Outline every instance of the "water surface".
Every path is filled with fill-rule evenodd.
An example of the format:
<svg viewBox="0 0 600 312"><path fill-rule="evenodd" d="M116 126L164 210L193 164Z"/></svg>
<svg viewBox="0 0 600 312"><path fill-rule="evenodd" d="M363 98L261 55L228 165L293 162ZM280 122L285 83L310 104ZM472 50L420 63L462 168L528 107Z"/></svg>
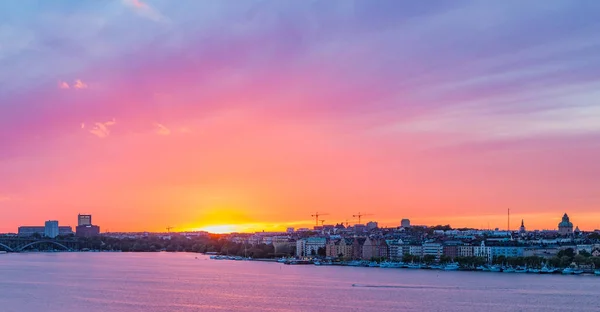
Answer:
<svg viewBox="0 0 600 312"><path fill-rule="evenodd" d="M5 312L53 311L60 312L159 312L192 311L493 311L600 311L600 277L469 272L449 272L420 270L317 266L291 266L275 263L245 261L209 260L205 256L183 253L31 253L0 255L0 311Z"/></svg>

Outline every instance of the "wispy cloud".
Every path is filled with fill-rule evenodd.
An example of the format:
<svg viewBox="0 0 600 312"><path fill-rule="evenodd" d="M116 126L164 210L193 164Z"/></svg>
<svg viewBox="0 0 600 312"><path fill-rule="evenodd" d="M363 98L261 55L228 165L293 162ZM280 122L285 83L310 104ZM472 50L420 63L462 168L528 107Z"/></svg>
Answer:
<svg viewBox="0 0 600 312"><path fill-rule="evenodd" d="M140 0L123 0L123 3L131 8L135 12L141 16L157 22L162 22L167 20L159 11L145 3Z"/></svg>
<svg viewBox="0 0 600 312"><path fill-rule="evenodd" d="M59 81L58 84L58 88L61 89L72 89L70 88L77 89L86 89L88 88L88 84L79 79L77 79L71 84L67 83L69 82L63 81Z"/></svg>
<svg viewBox="0 0 600 312"><path fill-rule="evenodd" d="M93 127L89 132L95 135L100 138L104 138L110 135L110 131L109 127L115 125L117 120L113 119L112 121L104 122L105 123L97 122L95 123ZM84 123L83 125L82 123L82 130L85 126Z"/></svg>
<svg viewBox="0 0 600 312"><path fill-rule="evenodd" d="M171 133L170 129L169 129L165 126L159 123L155 123L156 130L154 131L158 134L161 135L168 135Z"/></svg>
<svg viewBox="0 0 600 312"><path fill-rule="evenodd" d="M87 89L88 87L88 85L81 80L79 79L77 79L73 85L73 88L78 89Z"/></svg>
<svg viewBox="0 0 600 312"><path fill-rule="evenodd" d="M9 197L11 196L5 195L0 194L0 202L4 202L9 201L13 198Z"/></svg>

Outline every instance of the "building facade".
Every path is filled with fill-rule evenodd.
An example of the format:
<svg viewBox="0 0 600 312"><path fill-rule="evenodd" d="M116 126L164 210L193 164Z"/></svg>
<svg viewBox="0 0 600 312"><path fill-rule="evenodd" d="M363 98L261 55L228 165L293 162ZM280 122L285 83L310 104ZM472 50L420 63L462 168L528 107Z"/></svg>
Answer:
<svg viewBox="0 0 600 312"><path fill-rule="evenodd" d="M58 221L52 220L50 220L45 222L44 231L44 236L50 238L54 238L58 236L59 234L59 228Z"/></svg>
<svg viewBox="0 0 600 312"><path fill-rule="evenodd" d="M93 225L84 225L82 226L77 226L76 229L76 236L79 237L90 237L97 236L100 234L100 230L99 226Z"/></svg>
<svg viewBox="0 0 600 312"><path fill-rule="evenodd" d="M326 246L326 256L329 257L334 258L351 259L353 256L352 242L348 239L342 238L341 239L335 240L330 241Z"/></svg>
<svg viewBox="0 0 600 312"><path fill-rule="evenodd" d="M473 257L474 255L474 253L473 246L469 245L463 245L457 247L458 256L461 257Z"/></svg>
<svg viewBox="0 0 600 312"><path fill-rule="evenodd" d="M564 235L569 235L573 233L573 225L570 221L569 217L566 212L562 218L562 221L558 224L558 228L559 234Z"/></svg>
<svg viewBox="0 0 600 312"><path fill-rule="evenodd" d="M423 256L434 256L437 262L438 261L439 261L443 253L443 248L442 244L438 243L423 243L422 246L422 250Z"/></svg>
<svg viewBox="0 0 600 312"><path fill-rule="evenodd" d="M78 226L83 226L92 225L92 216L90 215L85 215L79 214L78 217Z"/></svg>

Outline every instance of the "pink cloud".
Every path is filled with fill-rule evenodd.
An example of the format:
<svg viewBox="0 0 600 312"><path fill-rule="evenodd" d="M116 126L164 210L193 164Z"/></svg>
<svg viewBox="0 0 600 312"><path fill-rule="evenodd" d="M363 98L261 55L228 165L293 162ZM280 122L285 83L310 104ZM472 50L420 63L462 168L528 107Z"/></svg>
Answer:
<svg viewBox="0 0 600 312"><path fill-rule="evenodd" d="M73 85L74 88L77 89L87 89L88 87L88 85L81 80L79 79L77 79Z"/></svg>
<svg viewBox="0 0 600 312"><path fill-rule="evenodd" d="M160 135L167 136L165 135L170 135L171 133L170 129L169 129L165 126L159 123L155 123L155 132Z"/></svg>
<svg viewBox="0 0 600 312"><path fill-rule="evenodd" d="M110 135L110 131L109 126L112 126L116 124L116 120L113 119L112 121L105 122L103 123L99 122L95 122L93 127L89 132L95 135L100 138L104 138L109 136ZM82 123L82 128L83 130L84 126Z"/></svg>

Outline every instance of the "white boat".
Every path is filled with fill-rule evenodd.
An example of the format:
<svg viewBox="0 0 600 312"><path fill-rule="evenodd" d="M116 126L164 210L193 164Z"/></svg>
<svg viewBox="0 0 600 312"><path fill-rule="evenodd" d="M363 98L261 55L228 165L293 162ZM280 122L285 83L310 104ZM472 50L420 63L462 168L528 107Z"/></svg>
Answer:
<svg viewBox="0 0 600 312"><path fill-rule="evenodd" d="M420 269L422 267L421 264L410 263L408 266L408 268L413 269Z"/></svg>
<svg viewBox="0 0 600 312"><path fill-rule="evenodd" d="M574 274L574 270L572 268L568 267L562 270L562 274Z"/></svg>
<svg viewBox="0 0 600 312"><path fill-rule="evenodd" d="M351 261L346 264L349 266L362 266L362 262L361 261L353 260L355 261Z"/></svg>
<svg viewBox="0 0 600 312"><path fill-rule="evenodd" d="M392 268L394 264L393 262L384 261L379 264L380 269L381 268Z"/></svg>
<svg viewBox="0 0 600 312"><path fill-rule="evenodd" d="M458 264L454 263L451 263L444 266L443 270L448 271L455 271L459 269L460 268Z"/></svg>
<svg viewBox="0 0 600 312"><path fill-rule="evenodd" d="M515 273L527 273L528 269L526 268L521 267L517 267L516 269L515 267Z"/></svg>
<svg viewBox="0 0 600 312"><path fill-rule="evenodd" d="M396 262L391 262L389 267L392 268L401 268L403 264L404 263Z"/></svg>
<svg viewBox="0 0 600 312"><path fill-rule="evenodd" d="M368 266L369 267L379 267L379 264L377 262L373 261L369 263Z"/></svg>
<svg viewBox="0 0 600 312"><path fill-rule="evenodd" d="M276 261L280 263L284 263L288 260L285 258L281 258Z"/></svg>
<svg viewBox="0 0 600 312"><path fill-rule="evenodd" d="M574 269L573 272L573 274L578 275L583 274L584 272L583 270L579 269Z"/></svg>
<svg viewBox="0 0 600 312"><path fill-rule="evenodd" d="M540 271L541 274L551 274L555 273L555 269L554 268L550 268L546 266L544 266Z"/></svg>
<svg viewBox="0 0 600 312"><path fill-rule="evenodd" d="M600 270L595 270L594 273L596 276L600 276Z"/></svg>
<svg viewBox="0 0 600 312"><path fill-rule="evenodd" d="M502 268L501 267L497 265L492 265L494 266L490 266L489 269L490 272L502 272Z"/></svg>
<svg viewBox="0 0 600 312"><path fill-rule="evenodd" d="M529 268L527 269L527 273L532 273L536 274L540 273L540 270L539 269Z"/></svg>
<svg viewBox="0 0 600 312"><path fill-rule="evenodd" d="M517 271L514 268L510 267L507 267L503 268L502 272L507 273L514 273Z"/></svg>
<svg viewBox="0 0 600 312"><path fill-rule="evenodd" d="M479 265L481 266L477 266L476 269L478 271L490 271L490 270L487 266Z"/></svg>

